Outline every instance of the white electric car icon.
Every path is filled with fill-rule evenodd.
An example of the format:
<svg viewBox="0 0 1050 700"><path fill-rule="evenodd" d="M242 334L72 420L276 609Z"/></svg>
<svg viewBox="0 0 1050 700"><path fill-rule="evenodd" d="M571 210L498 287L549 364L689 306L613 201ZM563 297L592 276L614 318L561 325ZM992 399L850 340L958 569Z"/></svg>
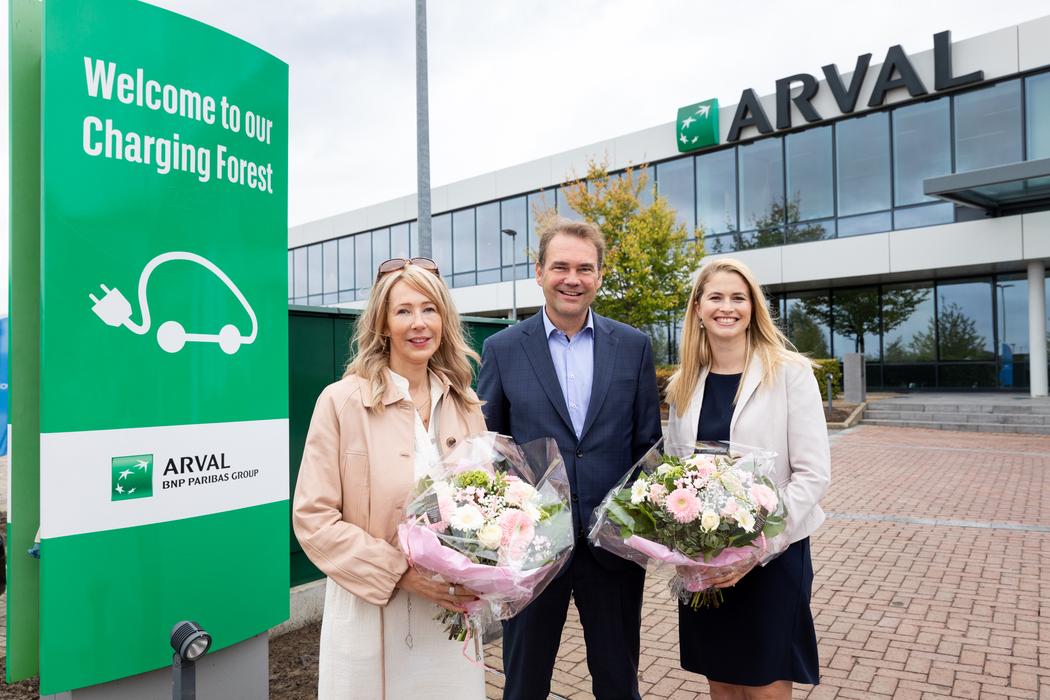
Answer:
<svg viewBox="0 0 1050 700"><path fill-rule="evenodd" d="M131 321L132 310L129 302L118 289L100 285L105 295L100 299L89 293L93 305L92 310L106 324L115 327L124 326L136 334L142 335L148 332L151 326L151 319L146 296L146 289L149 277L156 268L169 261L178 260L193 262L206 268L224 282L240 302L251 320L251 333L247 336L242 336L240 330L232 324L224 325L217 334L187 333L182 324L172 320L164 322L157 330L157 342L164 351L171 353L180 352L187 342L209 342L218 344L225 353L233 355L243 345L249 345L255 341L258 331L258 322L254 311L235 283L216 265L202 256L188 252L172 251L154 257L145 267L140 275L138 286L138 299L142 317L141 325Z"/></svg>

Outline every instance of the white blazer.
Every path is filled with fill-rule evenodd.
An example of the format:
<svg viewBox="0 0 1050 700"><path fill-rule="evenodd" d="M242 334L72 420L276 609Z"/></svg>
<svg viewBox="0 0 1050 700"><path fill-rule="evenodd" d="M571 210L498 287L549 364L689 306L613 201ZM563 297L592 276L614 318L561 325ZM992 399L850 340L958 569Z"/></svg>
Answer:
<svg viewBox="0 0 1050 700"><path fill-rule="evenodd" d="M730 438L732 442L776 451L775 476L787 510L787 527L771 548L775 552L812 534L824 522L825 514L818 503L828 489L830 478L830 449L822 402L815 376L808 365L788 360L782 363L773 380L765 384L761 383L763 368L758 356L754 356L745 375L731 421ZM679 417L675 405L670 406L670 419L664 447L673 455L689 451L696 438L708 368L704 368L701 374L691 400L683 415Z"/></svg>

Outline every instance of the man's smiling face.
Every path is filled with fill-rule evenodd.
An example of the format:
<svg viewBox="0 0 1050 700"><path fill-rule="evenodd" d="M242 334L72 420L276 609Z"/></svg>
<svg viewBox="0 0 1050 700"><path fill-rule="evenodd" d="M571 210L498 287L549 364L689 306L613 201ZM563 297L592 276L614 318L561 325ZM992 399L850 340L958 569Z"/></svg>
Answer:
<svg viewBox="0 0 1050 700"><path fill-rule="evenodd" d="M601 284L601 274L598 264L598 252L595 244L584 238L564 233L559 233L549 240L543 265L536 263L536 281L543 289L548 317L560 329L575 332L586 322L588 310Z"/></svg>

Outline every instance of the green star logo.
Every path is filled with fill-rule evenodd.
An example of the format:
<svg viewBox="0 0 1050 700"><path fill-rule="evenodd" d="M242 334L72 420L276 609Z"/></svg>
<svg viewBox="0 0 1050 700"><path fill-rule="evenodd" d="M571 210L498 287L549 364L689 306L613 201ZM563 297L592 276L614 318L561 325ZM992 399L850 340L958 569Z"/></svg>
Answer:
<svg viewBox="0 0 1050 700"><path fill-rule="evenodd" d="M720 140L718 116L719 110L717 99L710 99L705 101L679 108L676 129L677 143L679 152L687 152L720 144Z"/></svg>
<svg viewBox="0 0 1050 700"><path fill-rule="evenodd" d="M153 496L153 454L115 457L111 459L111 501L119 501Z"/></svg>

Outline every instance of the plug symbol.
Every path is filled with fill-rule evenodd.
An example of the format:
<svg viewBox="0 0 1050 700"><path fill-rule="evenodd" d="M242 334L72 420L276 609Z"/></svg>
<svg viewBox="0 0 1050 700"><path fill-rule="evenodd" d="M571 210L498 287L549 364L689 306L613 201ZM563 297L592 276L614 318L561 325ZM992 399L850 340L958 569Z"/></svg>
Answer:
<svg viewBox="0 0 1050 700"><path fill-rule="evenodd" d="M187 342L210 342L218 344L225 354L235 354L242 345L253 344L258 334L258 324L255 312L237 286L222 270L208 259L193 253L174 251L155 256L145 267L140 275L138 287L138 298L143 321L138 325L131 320L132 309L130 303L118 289L101 284L100 289L105 293L100 300L94 293L88 295L93 303L92 310L103 322L112 327L125 327L137 335L142 335L150 331L151 321L146 295L146 289L149 277L158 266L173 260L182 260L196 263L206 268L222 280L240 302L251 320L252 330L248 336L242 336L238 328L231 324L224 325L217 334L188 333L182 324L173 320L166 321L157 330L157 341L161 348L168 353L180 352Z"/></svg>
<svg viewBox="0 0 1050 700"><path fill-rule="evenodd" d="M103 283L100 287L105 294L101 300L93 294L89 294L89 298L94 302L92 309L108 326L119 327L128 323L131 315L131 307L128 301L118 289L110 289Z"/></svg>

